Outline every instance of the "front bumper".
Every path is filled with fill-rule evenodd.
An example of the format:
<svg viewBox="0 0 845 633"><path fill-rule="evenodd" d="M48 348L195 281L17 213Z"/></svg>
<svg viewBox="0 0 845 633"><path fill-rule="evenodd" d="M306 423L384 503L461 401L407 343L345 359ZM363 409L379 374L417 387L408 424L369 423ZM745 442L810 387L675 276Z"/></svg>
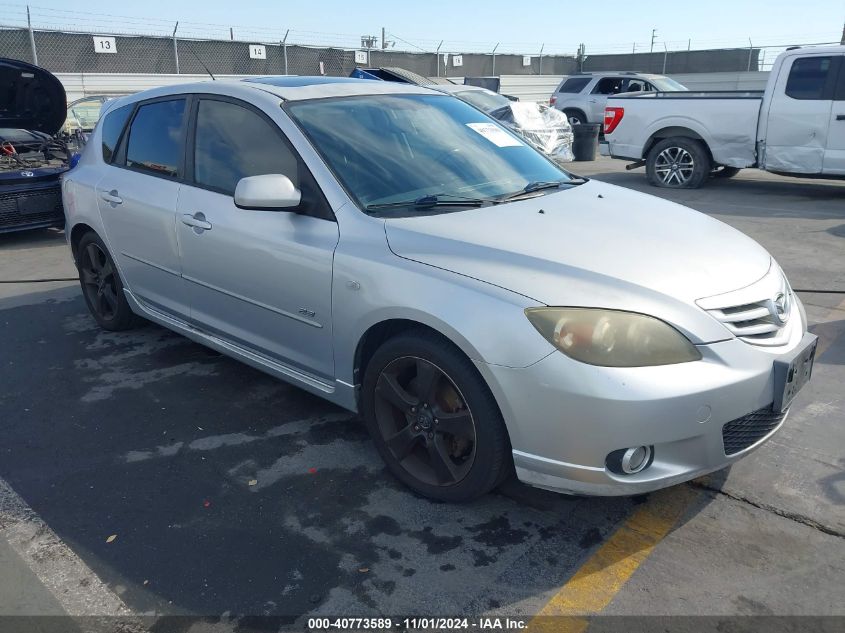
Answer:
<svg viewBox="0 0 845 633"><path fill-rule="evenodd" d="M35 180L31 182L21 183L0 179L0 233L45 227L63 226L64 219L59 176L57 175L51 178Z"/></svg>
<svg viewBox="0 0 845 633"><path fill-rule="evenodd" d="M722 426L771 405L774 399L774 360L787 357L808 340L802 323L790 343L776 350L752 345L736 339L698 346L703 357L700 361L655 367L627 368L603 368L579 363L556 351L530 367L520 369L478 364L500 404L510 434L517 477L527 484L560 492L609 496L640 494L686 481L728 466L763 444L782 426L785 416L777 416L767 433L738 452L726 456ZM610 471L605 463L610 452L637 446L653 446L652 464L637 474L623 475Z"/></svg>

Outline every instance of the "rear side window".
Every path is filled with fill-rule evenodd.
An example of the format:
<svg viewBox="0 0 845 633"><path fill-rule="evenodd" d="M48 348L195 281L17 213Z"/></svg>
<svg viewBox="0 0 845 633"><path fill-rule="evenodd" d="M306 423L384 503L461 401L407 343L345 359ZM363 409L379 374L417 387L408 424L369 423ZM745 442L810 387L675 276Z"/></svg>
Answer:
<svg viewBox="0 0 845 633"><path fill-rule="evenodd" d="M619 94L623 92L623 86L626 82L625 78L617 77L606 77L599 81L593 91L593 94L599 94L606 95Z"/></svg>
<svg viewBox="0 0 845 633"><path fill-rule="evenodd" d="M126 122L132 111L134 103L116 109L108 113L103 120L101 138L102 136L102 152L103 160L107 163L111 163L114 157L115 150L122 131L125 126Z"/></svg>
<svg viewBox="0 0 845 633"><path fill-rule="evenodd" d="M807 57L795 59L790 70L785 91L786 95L795 99L812 100L830 99L832 97L825 95L828 82L828 78L833 66L833 57Z"/></svg>
<svg viewBox="0 0 845 633"><path fill-rule="evenodd" d="M181 155L185 102L184 98L150 103L140 106L130 126L126 155L126 166L160 176L173 177L178 176Z"/></svg>
<svg viewBox="0 0 845 633"><path fill-rule="evenodd" d="M571 94L580 93L591 80L589 77L579 77L575 78L569 78L562 83L558 90L559 93L569 93Z"/></svg>
<svg viewBox="0 0 845 633"><path fill-rule="evenodd" d="M268 174L281 174L289 177L295 186L299 187L298 159L281 137L278 128L253 111L232 103L213 100L201 100L198 107L195 138L194 179L199 185L232 195L239 180L244 177Z"/></svg>

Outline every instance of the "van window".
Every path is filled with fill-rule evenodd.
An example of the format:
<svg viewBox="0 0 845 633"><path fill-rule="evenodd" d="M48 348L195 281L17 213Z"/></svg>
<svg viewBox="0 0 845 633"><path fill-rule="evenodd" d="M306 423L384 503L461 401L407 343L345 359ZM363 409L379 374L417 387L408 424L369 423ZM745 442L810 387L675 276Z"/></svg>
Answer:
<svg viewBox="0 0 845 633"><path fill-rule="evenodd" d="M573 94L580 93L586 85L590 82L591 78L589 77L573 77L565 80L558 89L558 93L566 93Z"/></svg>
<svg viewBox="0 0 845 633"><path fill-rule="evenodd" d="M183 122L185 106L184 98L150 103L140 106L130 126L126 157L126 166L156 175L171 177L178 176L181 155Z"/></svg>
<svg viewBox="0 0 845 633"><path fill-rule="evenodd" d="M205 99L200 101L197 115L194 162L194 179L197 184L233 196L238 181L244 177L268 174L281 174L287 176L298 188L298 159L282 139L278 128L253 111L229 102Z"/></svg>
<svg viewBox="0 0 845 633"><path fill-rule="evenodd" d="M114 153L122 131L133 109L134 104L130 104L116 109L108 113L105 117L102 124L101 143L103 160L107 163L111 163L114 157Z"/></svg>
<svg viewBox="0 0 845 633"><path fill-rule="evenodd" d="M795 59L790 70L785 91L786 95L795 99L812 100L831 99L825 95L825 90L832 67L833 57L806 57Z"/></svg>

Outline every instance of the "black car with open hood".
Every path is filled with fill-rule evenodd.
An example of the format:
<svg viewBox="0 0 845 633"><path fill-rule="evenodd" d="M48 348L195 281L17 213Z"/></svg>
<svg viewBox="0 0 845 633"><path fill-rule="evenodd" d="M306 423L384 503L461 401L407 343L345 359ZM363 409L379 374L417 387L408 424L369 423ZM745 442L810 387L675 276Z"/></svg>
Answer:
<svg viewBox="0 0 845 633"><path fill-rule="evenodd" d="M57 137L66 117L66 96L64 88L58 79L47 70L19 60L0 58L0 232L64 225L64 218L61 201L60 175L68 169L69 155L66 144Z"/></svg>

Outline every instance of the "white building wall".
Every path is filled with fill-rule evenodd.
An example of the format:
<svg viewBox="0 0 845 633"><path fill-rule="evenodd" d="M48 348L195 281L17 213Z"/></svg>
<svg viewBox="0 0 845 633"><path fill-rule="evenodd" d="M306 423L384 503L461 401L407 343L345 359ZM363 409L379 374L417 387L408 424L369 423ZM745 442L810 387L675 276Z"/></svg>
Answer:
<svg viewBox="0 0 845 633"><path fill-rule="evenodd" d="M207 74L119 74L97 73L55 73L65 87L68 101L91 95L123 95L161 86L210 80ZM719 72L675 75L671 77L692 90L764 90L769 72ZM539 75L503 75L501 79L500 92L527 101L548 102L549 97L565 76ZM216 75L219 80L244 78L248 75ZM461 84L462 78L449 78Z"/></svg>

